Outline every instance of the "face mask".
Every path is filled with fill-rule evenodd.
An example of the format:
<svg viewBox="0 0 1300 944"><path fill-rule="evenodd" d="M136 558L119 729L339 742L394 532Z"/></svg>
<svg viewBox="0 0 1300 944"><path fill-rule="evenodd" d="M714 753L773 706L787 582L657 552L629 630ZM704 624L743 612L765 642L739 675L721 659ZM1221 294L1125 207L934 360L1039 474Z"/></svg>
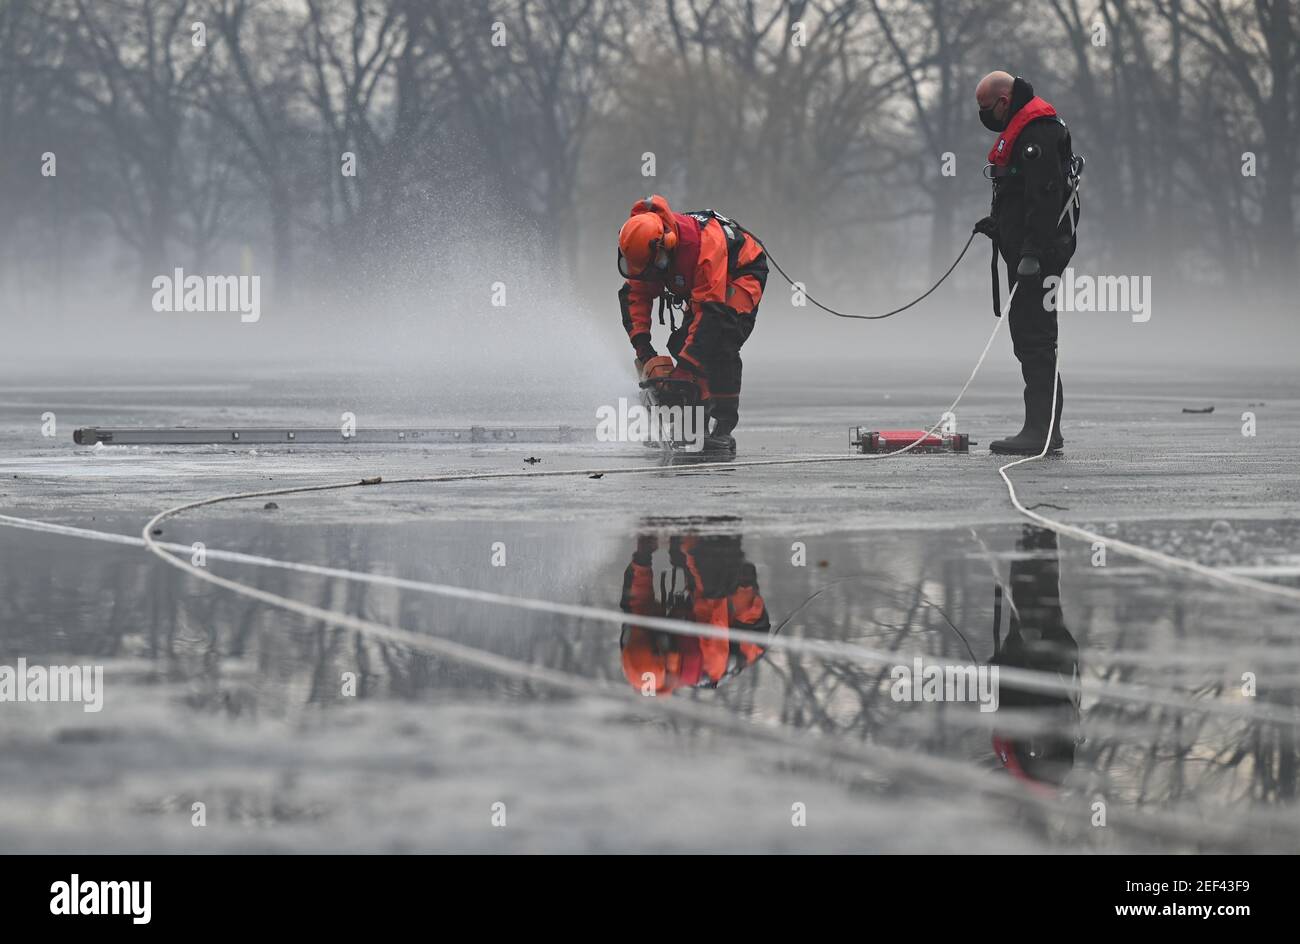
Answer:
<svg viewBox="0 0 1300 944"><path fill-rule="evenodd" d="M1001 120L994 117L996 102L994 107L979 109L979 118L984 127L993 132L999 133L1005 130L1007 123L1005 119Z"/></svg>

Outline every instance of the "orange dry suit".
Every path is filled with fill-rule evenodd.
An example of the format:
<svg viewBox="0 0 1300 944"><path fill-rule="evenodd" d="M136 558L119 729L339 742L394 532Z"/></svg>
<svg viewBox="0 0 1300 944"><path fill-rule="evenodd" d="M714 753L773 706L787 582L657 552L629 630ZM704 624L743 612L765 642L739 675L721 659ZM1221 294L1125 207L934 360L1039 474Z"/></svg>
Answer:
<svg viewBox="0 0 1300 944"><path fill-rule="evenodd" d="M742 370L740 349L752 332L768 273L767 257L760 243L737 223L710 209L676 214L662 196L656 195L635 202L629 216L653 211L676 236L676 244L668 268L647 278L628 278L619 293L623 325L642 363L655 355L650 336L652 305L659 299L661 320L665 307L681 310L680 326L674 316L667 350L685 367L707 381L706 392L712 416L718 421L716 431L727 433L736 427Z"/></svg>

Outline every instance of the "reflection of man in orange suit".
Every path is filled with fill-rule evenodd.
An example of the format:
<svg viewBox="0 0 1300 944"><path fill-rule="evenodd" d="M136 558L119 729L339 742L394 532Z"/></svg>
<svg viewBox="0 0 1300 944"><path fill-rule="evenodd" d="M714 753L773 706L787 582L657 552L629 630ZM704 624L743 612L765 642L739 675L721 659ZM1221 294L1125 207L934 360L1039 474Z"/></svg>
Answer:
<svg viewBox="0 0 1300 944"><path fill-rule="evenodd" d="M757 583L755 567L745 559L739 535L685 535L670 538L671 586L667 570L660 575L658 598L652 561L659 542L653 534L640 534L633 557L625 572L620 608L635 616L664 616L709 625L725 630L736 629L767 633L772 627ZM751 665L763 655L764 648L752 642L684 635L651 629L628 622L621 635L622 666L629 683L639 691L667 694L678 688L712 688Z"/></svg>

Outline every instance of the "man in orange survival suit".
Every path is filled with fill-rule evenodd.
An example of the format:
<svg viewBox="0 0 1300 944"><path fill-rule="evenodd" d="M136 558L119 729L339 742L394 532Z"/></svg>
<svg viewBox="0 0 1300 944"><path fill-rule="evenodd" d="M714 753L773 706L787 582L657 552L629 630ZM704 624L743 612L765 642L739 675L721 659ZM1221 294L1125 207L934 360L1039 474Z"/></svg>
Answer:
<svg viewBox="0 0 1300 944"><path fill-rule="evenodd" d="M768 271L766 256L760 243L739 225L711 210L674 213L663 196L655 195L636 202L619 233L618 266L626 281L619 293L623 323L636 352L640 380L664 377L695 382L713 425L704 441L706 451L735 454L735 442L731 434L737 424L742 365L740 350L753 329ZM682 324L673 328L667 348L677 361L657 354L651 342L651 307L657 298L664 305L682 309Z"/></svg>
<svg viewBox="0 0 1300 944"><path fill-rule="evenodd" d="M771 623L757 583L756 569L744 556L739 535L675 536L670 541L670 561L674 569L671 589L661 580L662 599L656 599L652 556L659 543L653 534L642 534L624 576L621 609L638 616L665 616L713 626L723 630L738 629L762 633L770 632ZM712 688L749 667L763 655L764 647L752 642L671 633L626 623L621 639L623 672L636 690L665 696L678 688ZM684 573L683 586L678 590L677 573Z"/></svg>

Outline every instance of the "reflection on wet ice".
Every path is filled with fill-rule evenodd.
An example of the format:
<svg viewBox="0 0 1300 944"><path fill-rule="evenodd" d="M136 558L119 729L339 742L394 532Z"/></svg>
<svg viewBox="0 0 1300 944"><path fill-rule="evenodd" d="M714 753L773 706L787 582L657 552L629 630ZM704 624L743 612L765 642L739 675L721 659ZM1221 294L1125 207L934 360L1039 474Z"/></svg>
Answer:
<svg viewBox="0 0 1300 944"><path fill-rule="evenodd" d="M1114 811L1185 813L1205 830L1231 817L1280 843L1297 832L1267 818L1294 814L1297 726L1164 705L1157 696L1174 694L1190 705L1294 706L1298 652L1288 615L1119 568L1090 567L1088 549L1035 529L988 527L974 540L968 531L879 531L807 536L807 567L791 559L792 535L752 527L738 517L617 520L599 526L544 522L505 533L485 522L409 522L397 527L321 525L252 533L240 520L178 522L173 538L298 560L328 560L359 571L391 566L399 576L605 609L611 622L532 612L287 572L216 565L273 592L433 634L604 684L626 702L630 723L555 731L557 739L619 735L632 751L648 729L678 734L660 788L678 790L682 766L699 763L698 743L727 764L761 764L755 744L722 726L677 724L654 712L648 695L699 705L770 728L816 735L831 765L834 745L887 748L956 763L973 777L992 769L1023 794L1061 804L1104 798ZM11 757L33 776L50 764L69 765L96 744L133 745L150 731L203 723L212 739L184 755L150 749L157 766L134 777L131 808L172 810L160 797L207 789L250 760L229 751L241 739L261 739L276 756L289 756L298 723L329 733L340 763L397 763L407 739L426 736L408 724L414 709L436 728L450 707L490 706L503 717L561 704L547 688L519 683L385 640L280 615L227 594L194 592L184 576L160 572L143 557L41 537L5 559L0 596L0 661L105 661L107 729L91 737L55 727L46 741L27 733L20 750L10 730ZM989 714L973 703L895 699L890 669L917 659L1000 670L998 708ZM601 766L600 758L559 754L532 729L509 748L550 784L584 782ZM873 658L828 658L776 642L832 641L869 651ZM492 570L464 552L505 536L511 566ZM708 627L722 638L663 632L646 621L665 616ZM1234 682L1246 668L1260 675L1258 702L1236 698ZM1150 699L1117 699L1106 693L1117 682L1151 693ZM969 792L963 777L934 788L956 800ZM343 673L356 676L355 696L342 694ZM921 785L889 774L904 795ZM1016 672L1053 684L1017 686ZM1189 848L1207 843L1184 828Z"/></svg>
<svg viewBox="0 0 1300 944"><path fill-rule="evenodd" d="M654 556L660 545L656 532L639 532L632 558L624 574L620 607L631 616L661 616L703 624L722 630L740 629L749 632L769 632L771 623L753 564L745 558L740 534L673 533L668 539L667 568L660 571L656 589ZM754 642L677 634L645 627L632 621L624 625L620 640L623 672L629 683L646 696L671 694L677 687L713 688L754 664L765 650Z"/></svg>

